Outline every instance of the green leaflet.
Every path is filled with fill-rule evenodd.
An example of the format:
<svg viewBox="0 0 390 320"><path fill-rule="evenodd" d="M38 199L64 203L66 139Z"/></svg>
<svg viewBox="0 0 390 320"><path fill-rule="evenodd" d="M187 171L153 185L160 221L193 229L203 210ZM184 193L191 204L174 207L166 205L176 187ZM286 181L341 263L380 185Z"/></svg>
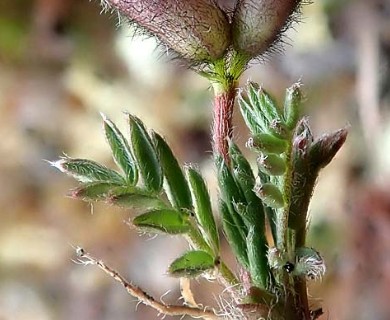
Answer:
<svg viewBox="0 0 390 320"><path fill-rule="evenodd" d="M143 180L146 189L155 193L159 193L162 189L163 179L162 169L152 142L141 120L134 116L129 114L128 119L130 127L130 137L132 150L135 157L138 168Z"/></svg>
<svg viewBox="0 0 390 320"><path fill-rule="evenodd" d="M178 209L186 208L187 209L192 209L192 204L190 190L181 168L179 164L172 151L164 139L157 133L153 132L152 136L157 154L161 164L166 183L166 192L169 199L173 206Z"/></svg>
<svg viewBox="0 0 390 320"><path fill-rule="evenodd" d="M122 207L126 208L146 210L151 209L161 209L168 208L167 204L162 201L159 197L142 192L133 191L131 192L127 192L116 195L112 195L108 200L109 203Z"/></svg>
<svg viewBox="0 0 390 320"><path fill-rule="evenodd" d="M268 129L269 133L270 133L276 137L282 139L289 140L291 136L291 132L287 126L282 120L281 120L276 119L272 120Z"/></svg>
<svg viewBox="0 0 390 320"><path fill-rule="evenodd" d="M222 200L225 202L230 212L231 218L236 226L238 231L243 239L245 239L247 234L247 228L242 218L238 212L237 213L236 206L239 204L246 204L246 199L236 182L232 174L230 169L223 160L219 158L216 162L217 165L219 186Z"/></svg>
<svg viewBox="0 0 390 320"><path fill-rule="evenodd" d="M254 190L256 194L264 203L266 205L272 208L283 208L284 204L284 201L283 196L281 192L277 186L271 183L263 183L265 184L260 184L256 185Z"/></svg>
<svg viewBox="0 0 390 320"><path fill-rule="evenodd" d="M267 249L265 237L264 233L258 231L254 226L249 228L249 229L246 241L249 266L249 270L253 284L260 288L267 288L269 278L270 270L268 265L267 254Z"/></svg>
<svg viewBox="0 0 390 320"><path fill-rule="evenodd" d="M213 215L210 197L204 180L200 173L196 170L190 167L187 167L186 170L187 177L189 184L192 197L192 201L194 205L194 209L197 221L200 227L201 231L207 242L210 247L212 248L215 255L218 255L219 251L219 237L217 227Z"/></svg>
<svg viewBox="0 0 390 320"><path fill-rule="evenodd" d="M124 184L125 181L121 175L115 171L97 163L93 161L84 159L74 159L66 157L54 162L51 162L51 165L57 168L61 171L71 176L77 180L84 183L97 182L103 182L120 184Z"/></svg>
<svg viewBox="0 0 390 320"><path fill-rule="evenodd" d="M280 154L285 152L287 148L287 144L286 140L280 139L276 137L273 135L265 133L261 133L253 136L249 139L247 145L251 148L255 148L265 153L271 153Z"/></svg>
<svg viewBox="0 0 390 320"><path fill-rule="evenodd" d="M240 210L240 214L247 226L251 226L255 225L259 229L258 232L263 232L265 223L264 216L263 205L260 199L256 195L253 190L255 185L255 179L251 168L249 163L243 155L239 149L234 143L230 143L230 148L229 148L232 161L233 169L233 175L235 180L238 187L241 191L243 195L245 200L245 204L243 210Z"/></svg>
<svg viewBox="0 0 390 320"><path fill-rule="evenodd" d="M251 103L258 116L261 114L263 119L265 118L264 125L268 128L273 120L281 120L281 116L275 102L274 102L272 98L263 88L259 88L259 86L253 82L249 82L247 86L248 95Z"/></svg>
<svg viewBox="0 0 390 320"><path fill-rule="evenodd" d="M227 239L235 255L240 263L247 269L249 267L246 244L246 240L248 229L242 215L247 205L245 197L236 182L232 174L230 169L222 159L217 159L218 179L221 196L220 210L221 212L223 228Z"/></svg>
<svg viewBox="0 0 390 320"><path fill-rule="evenodd" d="M257 159L258 166L261 171L266 174L272 176L280 176L284 174L286 170L286 163L285 159L280 156L276 154L261 154Z"/></svg>
<svg viewBox="0 0 390 320"><path fill-rule="evenodd" d="M112 196L117 191L123 190L123 187L119 185L114 183L102 182L96 182L92 183L86 184L70 191L69 196L73 198L82 200L87 201L91 201L106 200Z"/></svg>
<svg viewBox="0 0 390 320"><path fill-rule="evenodd" d="M135 162L134 157L131 152L131 150L127 141L123 135L112 121L108 119L105 115L101 113L103 119L104 125L104 130L106 138L109 144L112 151L112 155L115 162L119 168L121 168L125 175L127 183L131 186L137 185L138 177L138 171Z"/></svg>
<svg viewBox="0 0 390 320"><path fill-rule="evenodd" d="M239 212L247 226L248 230L246 240L246 244L249 267L249 271L254 285L262 288L266 288L269 281L270 272L267 260L267 242L264 234L265 230L265 218L263 205L261 201L256 195L253 190L255 183L255 179L250 165L239 149L235 144L230 143L230 153L234 170L233 171L234 178L244 195L247 205L241 206L241 210L236 210Z"/></svg>
<svg viewBox="0 0 390 320"><path fill-rule="evenodd" d="M302 98L302 93L300 89L301 84L298 82L293 85L286 90L285 100L284 107L284 114L285 122L287 126L290 130L294 129L299 119L300 112L303 96Z"/></svg>
<svg viewBox="0 0 390 320"><path fill-rule="evenodd" d="M189 251L184 254L180 257L171 263L168 270L169 274L173 276L180 277L195 277L200 275L206 271L211 270L216 266L216 262L212 256L206 252L197 250L195 251Z"/></svg>
<svg viewBox="0 0 390 320"><path fill-rule="evenodd" d="M238 227L233 219L228 207L226 203L220 200L220 211L224 233L227 240L235 256L239 262L245 269L249 269L249 264L248 260L246 244L246 238L243 237Z"/></svg>
<svg viewBox="0 0 390 320"><path fill-rule="evenodd" d="M153 210L146 213L140 215L133 219L132 223L137 227L142 230L150 232L160 233L175 234L181 234L186 233L190 230L191 226L187 216L183 213L175 210L165 209L159 209L157 210Z"/></svg>
<svg viewBox="0 0 390 320"><path fill-rule="evenodd" d="M250 104L250 103L247 98L242 95L241 91L238 96L238 105L239 103L241 113L247 126L252 134L258 134L266 130L266 125L264 124L264 120L262 114L260 118L257 115Z"/></svg>
<svg viewBox="0 0 390 320"><path fill-rule="evenodd" d="M252 184L254 187L255 181L255 180L252 169L249 163L242 153L241 151L236 144L231 141L229 141L229 151L232 161L233 167L233 171L238 170L242 171L248 180L248 183Z"/></svg>
<svg viewBox="0 0 390 320"><path fill-rule="evenodd" d="M265 111L262 108L259 97L259 93L263 90L261 89L260 89L258 85L252 82L248 82L246 89L249 101L249 103L251 107L253 115L262 128L262 132L266 131L270 124L271 119L268 118Z"/></svg>

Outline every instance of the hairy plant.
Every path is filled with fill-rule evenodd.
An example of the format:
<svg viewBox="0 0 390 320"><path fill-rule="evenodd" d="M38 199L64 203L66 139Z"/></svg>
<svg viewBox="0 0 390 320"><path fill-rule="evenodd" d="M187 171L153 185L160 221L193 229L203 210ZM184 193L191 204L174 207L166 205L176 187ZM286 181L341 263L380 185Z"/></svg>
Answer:
<svg viewBox="0 0 390 320"><path fill-rule="evenodd" d="M321 315L321 309L310 310L306 282L320 279L325 274L325 264L319 252L306 246L307 216L310 201L319 172L331 161L345 141L347 134L346 128L314 138L307 118L300 115L302 96L300 83L293 84L286 92L283 106L279 106L268 92L254 82L248 82L244 88L237 90L237 81L249 62L271 48L298 14L302 1L238 0L232 13L224 12L213 0L195 1L155 1L105 0L105 4L120 10L125 15L185 58L204 64L195 70L210 80L215 90L213 135L213 153L219 189L217 212L213 212L210 194L201 172L193 165L181 166L165 139L156 132L148 130L143 122L134 115L126 114L130 134L126 137L107 116L102 115L105 136L117 167L115 170L89 160L65 157L51 163L55 167L79 181L80 185L70 193L73 198L90 202L102 201L141 212L131 219L132 226L143 232L184 236L191 248L168 266L169 275L182 278L182 292L186 305L166 305L157 301L138 287L133 285L111 268L82 249L76 248L80 261L96 265L122 284L128 292L144 303L167 315L187 315L209 319L315 319ZM219 280L226 288L232 302L218 310L198 307L188 287L188 279L201 277ZM250 133L246 146L257 156L254 168L232 139L232 114L235 98ZM215 216L221 217L221 228L240 269L240 278L221 258L219 234Z"/></svg>

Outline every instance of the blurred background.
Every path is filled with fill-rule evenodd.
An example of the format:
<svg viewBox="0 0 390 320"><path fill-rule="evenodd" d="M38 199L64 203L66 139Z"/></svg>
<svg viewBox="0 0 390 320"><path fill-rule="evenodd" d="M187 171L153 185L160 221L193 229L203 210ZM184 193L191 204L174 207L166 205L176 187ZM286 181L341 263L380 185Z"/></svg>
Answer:
<svg viewBox="0 0 390 320"><path fill-rule="evenodd" d="M169 303L180 303L179 282L166 276L166 269L170 262L186 249L185 241L178 237L153 237L138 234L124 223L132 213L102 204L91 205L69 199L66 194L76 183L55 170L44 160L55 160L64 153L70 156L92 159L113 166L103 134L99 111L104 112L125 131L124 110L136 114L149 126L165 136L181 161L198 163L209 182L210 190L216 192L209 142L212 95L207 81L156 49L156 41L132 36L131 27L119 26L116 14L102 14L98 1L72 0L0 0L0 316L0 320L49 319L158 319L156 312L139 304L116 283L95 267L85 267L74 263L74 246L79 245L103 260L155 297ZM266 64L253 65L243 76L243 85L248 78L261 84L281 102L286 88L301 78L306 96L305 110L317 135L350 124L350 133L346 143L333 162L321 174L310 211L311 225L309 243L324 255L328 270L323 281L310 286L313 306L323 305L324 314L321 319L390 319L390 182L390 0L316 0L312 5L304 7L303 21L287 34L284 54L269 56ZM203 281L195 281L193 287L199 302L216 304L213 290L219 288ZM243 146L248 134L237 111L235 117L237 142Z"/></svg>

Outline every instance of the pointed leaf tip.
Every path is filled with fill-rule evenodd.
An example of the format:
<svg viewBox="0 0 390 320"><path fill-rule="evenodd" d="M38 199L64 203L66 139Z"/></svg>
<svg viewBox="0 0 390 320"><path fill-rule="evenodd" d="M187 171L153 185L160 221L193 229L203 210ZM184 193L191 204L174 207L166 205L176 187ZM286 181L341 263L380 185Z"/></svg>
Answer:
<svg viewBox="0 0 390 320"><path fill-rule="evenodd" d="M344 127L334 132L325 134L319 138L311 145L309 153L310 157L311 164L318 167L319 169L323 168L328 165L345 142L348 134L348 127Z"/></svg>
<svg viewBox="0 0 390 320"><path fill-rule="evenodd" d="M65 157L51 163L51 165L55 167L61 171L81 182L85 183L96 182L102 182L122 184L124 183L124 179L119 173L100 164L90 160L84 159L76 159Z"/></svg>
<svg viewBox="0 0 390 320"><path fill-rule="evenodd" d="M136 166L134 157L129 146L128 142L120 131L115 124L102 113L101 114L103 121L103 126L106 138L112 152L112 156L115 162L120 169L124 172L128 185L133 186L137 183L138 179L138 171Z"/></svg>
<svg viewBox="0 0 390 320"><path fill-rule="evenodd" d="M192 200L197 221L202 233L210 247L211 247L216 255L219 251L219 237L217 228L215 220L213 215L211 201L209 193L205 182L203 178L199 172L195 169L187 166L186 170L187 178L189 183Z"/></svg>
<svg viewBox="0 0 390 320"><path fill-rule="evenodd" d="M136 160L137 165L144 184L145 188L155 193L159 193L161 191L163 184L163 175L161 166L154 146L144 125L140 119L132 115L127 114L130 127L130 133L131 147Z"/></svg>
<svg viewBox="0 0 390 320"><path fill-rule="evenodd" d="M185 208L191 210L192 206L191 196L188 184L183 173L182 169L167 142L160 135L155 132L152 132L152 139L159 159L161 164L162 169L166 184L165 183L164 188L170 201L175 208L180 209Z"/></svg>

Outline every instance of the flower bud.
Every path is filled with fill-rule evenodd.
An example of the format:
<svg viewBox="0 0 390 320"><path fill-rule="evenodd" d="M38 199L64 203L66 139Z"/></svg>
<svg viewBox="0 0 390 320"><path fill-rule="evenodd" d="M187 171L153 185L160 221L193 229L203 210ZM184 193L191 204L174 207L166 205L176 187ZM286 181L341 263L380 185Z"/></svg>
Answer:
<svg viewBox="0 0 390 320"><path fill-rule="evenodd" d="M281 34L286 30L292 20L291 17L297 10L302 0L239 0L236 7L233 17L233 45L236 50L252 58L260 55L267 51L276 41L280 39Z"/></svg>
<svg viewBox="0 0 390 320"><path fill-rule="evenodd" d="M303 98L302 93L300 89L301 84L299 82L292 85L291 87L287 88L286 93L284 107L284 113L286 124L289 129L293 129L296 125L299 119L300 110Z"/></svg>
<svg viewBox="0 0 390 320"><path fill-rule="evenodd" d="M185 1L169 0L104 0L105 4L118 9L121 13L144 29L146 31L154 35L163 43L185 58L197 61L208 61L220 58L230 44L230 28L227 16L221 8L212 0L189 0Z"/></svg>
<svg viewBox="0 0 390 320"><path fill-rule="evenodd" d="M262 154L257 158L257 162L261 171L269 175L275 176L279 176L284 174L286 169L286 164L284 159L279 156L275 154Z"/></svg>
<svg viewBox="0 0 390 320"><path fill-rule="evenodd" d="M284 140L277 138L272 135L264 133L260 133L248 139L247 144L246 144L248 148L255 148L265 153L271 153L280 154L286 151L287 146L287 142Z"/></svg>
<svg viewBox="0 0 390 320"><path fill-rule="evenodd" d="M285 139L289 138L290 132L286 125L282 120L278 119L275 119L271 121L269 126L269 130L271 134L281 139Z"/></svg>
<svg viewBox="0 0 390 320"><path fill-rule="evenodd" d="M293 139L292 151L293 159L300 161L307 159L308 151L314 140L311 131L307 117L301 119L298 123L295 131L295 135Z"/></svg>
<svg viewBox="0 0 390 320"><path fill-rule="evenodd" d="M313 143L309 151L310 155L310 159L313 166L315 166L319 168L323 168L330 163L330 162L344 143L346 140L348 132L348 128L343 128L331 133L324 134Z"/></svg>
<svg viewBox="0 0 390 320"><path fill-rule="evenodd" d="M263 183L265 184L259 183L261 184L256 184L253 191L254 191L259 198L264 202L264 204L272 208L282 208L284 205L283 195L276 185L269 183Z"/></svg>

